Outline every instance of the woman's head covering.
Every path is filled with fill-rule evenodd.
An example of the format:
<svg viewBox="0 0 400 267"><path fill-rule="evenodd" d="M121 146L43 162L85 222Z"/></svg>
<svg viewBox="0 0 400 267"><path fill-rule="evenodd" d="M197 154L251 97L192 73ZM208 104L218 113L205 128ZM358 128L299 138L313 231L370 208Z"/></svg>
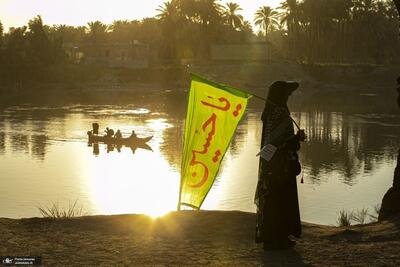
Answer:
<svg viewBox="0 0 400 267"><path fill-rule="evenodd" d="M262 116L262 120L266 120L267 117L269 113L273 113L278 107L281 107L287 109L287 102L289 95L299 87L299 83L295 82L287 81L275 81L270 85L266 103L265 106Z"/></svg>
<svg viewBox="0 0 400 267"><path fill-rule="evenodd" d="M288 96L299 87L299 83L290 81L276 81L271 84L269 88L269 92L267 98L268 101L273 103L279 106L286 106L286 103L288 99Z"/></svg>

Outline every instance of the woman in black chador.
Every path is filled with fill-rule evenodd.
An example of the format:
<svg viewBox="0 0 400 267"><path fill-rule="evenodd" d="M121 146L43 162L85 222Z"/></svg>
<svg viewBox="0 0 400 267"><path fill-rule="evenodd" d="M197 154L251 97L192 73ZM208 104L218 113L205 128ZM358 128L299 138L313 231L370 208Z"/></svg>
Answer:
<svg viewBox="0 0 400 267"><path fill-rule="evenodd" d="M256 242L260 243L264 242L264 249L283 249L291 247L296 243L289 238L290 234L295 237L300 237L301 233L301 227L296 179L296 176L300 174L301 168L298 158L297 152L300 148L300 141L304 141L306 137L303 130L300 130L295 134L292 120L287 105L288 98L294 90L298 88L299 84L295 82L276 81L270 87L265 107L262 115L263 127L261 143L261 149L266 153L261 153L259 168L259 175L255 199L255 203L257 207ZM267 144L270 149L265 149Z"/></svg>

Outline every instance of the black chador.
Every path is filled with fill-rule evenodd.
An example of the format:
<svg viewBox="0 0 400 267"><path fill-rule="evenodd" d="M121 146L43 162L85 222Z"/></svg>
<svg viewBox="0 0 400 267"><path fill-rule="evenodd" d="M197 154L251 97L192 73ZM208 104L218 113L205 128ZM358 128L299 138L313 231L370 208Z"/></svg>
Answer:
<svg viewBox="0 0 400 267"><path fill-rule="evenodd" d="M298 83L278 81L271 85L264 111L262 115L263 128L261 142L261 149L268 145L272 145L276 149L272 157L268 161L264 157L260 157L258 182L255 198L255 203L257 207L256 242L260 243L263 242L265 249L281 249L290 247L294 245L294 241L290 240L288 236L300 237L301 233L301 227L296 179L296 176L300 174L301 168L298 158L297 152L300 148L300 142L305 139L304 131L300 131L295 135L292 120L287 105L287 101L290 94L298 87Z"/></svg>

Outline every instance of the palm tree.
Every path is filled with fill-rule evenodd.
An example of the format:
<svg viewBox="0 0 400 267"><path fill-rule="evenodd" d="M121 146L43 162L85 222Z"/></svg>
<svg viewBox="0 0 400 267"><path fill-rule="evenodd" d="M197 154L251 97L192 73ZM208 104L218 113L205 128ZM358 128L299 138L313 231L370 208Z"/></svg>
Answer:
<svg viewBox="0 0 400 267"><path fill-rule="evenodd" d="M351 49L350 50L351 45L349 42L349 38L351 15L351 11L354 4L353 0L334 0L331 5L331 15L334 22L334 27L336 31L335 38L337 43L330 42L335 47L330 47L329 50L334 53L337 59L341 60L347 57L350 53Z"/></svg>
<svg viewBox="0 0 400 267"><path fill-rule="evenodd" d="M259 8L255 14L255 18L254 22L256 26L260 27L261 31L265 31L266 40L268 43L268 32L270 32L274 30L278 25L279 24L278 19L278 12L274 10L267 6L264 6Z"/></svg>
<svg viewBox="0 0 400 267"><path fill-rule="evenodd" d="M115 42L115 41L120 42L126 42L131 41L131 33L130 35L131 28L131 24L129 21L125 20L115 20L109 27L111 31L112 40Z"/></svg>
<svg viewBox="0 0 400 267"><path fill-rule="evenodd" d="M226 4L226 9L223 14L224 19L225 19L229 26L230 26L234 29L237 29L241 27L243 23L243 16L239 14L236 13L239 11L243 9L241 8L240 8L239 4L231 2L230 2Z"/></svg>
<svg viewBox="0 0 400 267"><path fill-rule="evenodd" d="M163 44L164 53L168 59L172 60L176 57L178 48L177 50L179 35L180 15L179 2L175 0L171 0L158 7L157 11L160 12L155 16L162 24L162 30L164 39Z"/></svg>
<svg viewBox="0 0 400 267"><path fill-rule="evenodd" d="M281 18L280 24L286 24L288 34L289 46L289 53L291 57L297 57L297 52L299 45L299 37L300 31L299 27L300 15L300 10L299 5L297 0L287 0L282 2L280 8L286 11Z"/></svg>
<svg viewBox="0 0 400 267"><path fill-rule="evenodd" d="M179 16L179 9L177 1L173 0L167 2L165 2L156 9L157 12L159 12L156 16L156 18L163 22L175 22L178 20Z"/></svg>
<svg viewBox="0 0 400 267"><path fill-rule="evenodd" d="M219 0L196 0L195 3L195 19L193 20L199 27L199 37L198 54L203 58L209 58L211 54L211 44L214 43L218 36L218 27L222 24L223 18L222 19L223 9Z"/></svg>
<svg viewBox="0 0 400 267"><path fill-rule="evenodd" d="M88 25L89 33L88 31L90 41L94 43L94 44L98 44L105 41L107 33L109 29L109 27L105 24L99 21L94 21L96 22L89 22Z"/></svg>
<svg viewBox="0 0 400 267"><path fill-rule="evenodd" d="M130 23L128 20L114 20L110 26L109 27L110 30L114 32L115 31L123 30L128 27L129 27Z"/></svg>
<svg viewBox="0 0 400 267"><path fill-rule="evenodd" d="M399 16L400 16L400 0L394 0L394 2L396 6Z"/></svg>
<svg viewBox="0 0 400 267"><path fill-rule="evenodd" d="M210 26L220 21L222 13L223 13L223 8L219 2L221 0L200 0L198 1L197 2L197 7L196 7L198 15L199 15L200 21L203 26Z"/></svg>
<svg viewBox="0 0 400 267"><path fill-rule="evenodd" d="M279 13L268 6L264 6L259 8L255 14L255 18L254 21L255 25L259 27L262 31L265 31L265 36L267 47L267 61L269 61L270 55L270 47L268 39L268 33L274 30L279 24L278 19Z"/></svg>
<svg viewBox="0 0 400 267"><path fill-rule="evenodd" d="M396 7L398 14L399 18L400 16L400 0L393 0L394 3ZM400 34L400 22L399 24L399 36Z"/></svg>
<svg viewBox="0 0 400 267"><path fill-rule="evenodd" d="M290 23L291 24L300 22L299 21L299 13L300 13L298 1L296 0L287 0L283 2L282 1L280 8L286 11L285 12L285 13L281 20L281 23L286 23L289 28Z"/></svg>
<svg viewBox="0 0 400 267"><path fill-rule="evenodd" d="M334 14L332 10L332 1L328 0L303 0L300 5L302 12L302 24L305 25L305 30L307 37L304 49L305 50L309 61L321 60L323 58L327 58L329 50L335 50L328 48L337 41L330 36L333 31L334 21ZM338 49L336 45L334 49Z"/></svg>
<svg viewBox="0 0 400 267"><path fill-rule="evenodd" d="M0 23L0 48L1 48L3 41L3 26L1 22Z"/></svg>

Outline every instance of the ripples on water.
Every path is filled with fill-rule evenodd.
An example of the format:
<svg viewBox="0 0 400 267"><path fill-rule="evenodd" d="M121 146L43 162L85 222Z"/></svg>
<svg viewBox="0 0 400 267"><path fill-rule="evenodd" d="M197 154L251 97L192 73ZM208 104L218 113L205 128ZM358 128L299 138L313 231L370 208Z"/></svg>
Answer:
<svg viewBox="0 0 400 267"><path fill-rule="evenodd" d="M179 170L182 147L182 137L185 113L185 101L150 104L139 103L126 106L102 105L51 107L32 107L27 105L8 108L0 113L0 217L26 217L39 216L37 206L48 206L57 201L62 206L66 207L77 198L86 212L92 214L142 213L153 215L161 215L176 208L179 186ZM398 144L398 129L400 125L400 118L396 115L370 114L351 114L315 112L293 112L293 117L306 129L309 140L302 145L301 156L305 184L298 183L302 220L327 224L336 224L337 213L342 209L352 210L366 208L372 212L375 205L380 203L384 193L391 185ZM260 109L252 107L239 127L223 163L220 174L202 208L211 209L254 211L253 199L258 171L258 160L255 155L258 151L261 132ZM120 129L123 135L128 136L133 129L140 136L155 136L149 143L154 151L124 148L120 152L112 150L101 144L97 147L88 146L86 132L95 121L100 123L100 130L108 126L115 130Z"/></svg>

